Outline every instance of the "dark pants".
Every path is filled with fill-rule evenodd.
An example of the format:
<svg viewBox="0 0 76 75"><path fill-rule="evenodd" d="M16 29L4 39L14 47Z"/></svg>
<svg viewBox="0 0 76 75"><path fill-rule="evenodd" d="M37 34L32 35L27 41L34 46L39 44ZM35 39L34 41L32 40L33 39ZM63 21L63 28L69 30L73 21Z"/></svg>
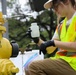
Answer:
<svg viewBox="0 0 76 75"><path fill-rule="evenodd" d="M72 69L68 63L61 59L59 59L53 60L49 58L47 58L47 59L35 61L31 63L28 67L28 70L27 71L25 70L26 75L76 75L76 71Z"/></svg>

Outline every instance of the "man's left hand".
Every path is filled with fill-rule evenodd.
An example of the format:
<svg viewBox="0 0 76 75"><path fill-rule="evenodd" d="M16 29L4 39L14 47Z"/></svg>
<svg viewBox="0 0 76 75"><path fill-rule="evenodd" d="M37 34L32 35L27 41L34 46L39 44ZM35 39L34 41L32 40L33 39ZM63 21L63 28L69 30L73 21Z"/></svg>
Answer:
<svg viewBox="0 0 76 75"><path fill-rule="evenodd" d="M41 44L40 47L40 53L42 51L44 55L45 55L47 51L46 52L46 48L50 46L54 46L55 48L54 40L49 40L51 41L47 41Z"/></svg>

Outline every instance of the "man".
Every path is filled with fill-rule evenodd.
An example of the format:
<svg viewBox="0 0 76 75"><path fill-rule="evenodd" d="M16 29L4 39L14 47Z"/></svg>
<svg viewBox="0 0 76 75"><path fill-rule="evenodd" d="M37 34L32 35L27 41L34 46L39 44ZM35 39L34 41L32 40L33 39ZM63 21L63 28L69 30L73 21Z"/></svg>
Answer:
<svg viewBox="0 0 76 75"><path fill-rule="evenodd" d="M55 57L48 58L43 60L37 61L32 62L28 67L28 69L26 75L76 75L76 12L74 8L75 2L75 0L50 0L48 1L44 4L44 8L48 9L49 8L53 8L55 11L57 15L58 13L61 17L65 17L65 18L60 26L58 26L52 39L52 40L47 41L45 42L41 39L39 38L41 37L35 37L37 38L33 37L35 38L32 37L35 43L37 43L37 44L40 48L41 51L45 54L50 50L52 52L58 47L59 49L56 54Z"/></svg>

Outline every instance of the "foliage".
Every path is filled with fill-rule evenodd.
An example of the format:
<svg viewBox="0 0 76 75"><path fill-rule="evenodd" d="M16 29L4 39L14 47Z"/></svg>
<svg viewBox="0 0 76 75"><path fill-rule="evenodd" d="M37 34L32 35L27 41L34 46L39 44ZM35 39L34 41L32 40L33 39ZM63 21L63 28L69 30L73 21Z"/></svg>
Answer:
<svg viewBox="0 0 76 75"><path fill-rule="evenodd" d="M9 38L10 40L16 40L18 43L21 49L21 47L25 47L26 46L26 44L30 42L30 39L27 38L26 36L26 34L25 34L28 28L28 25L26 24L26 22L22 22L18 20L13 18L8 19L8 24L9 24ZM26 39L27 38L27 39Z"/></svg>
<svg viewBox="0 0 76 75"><path fill-rule="evenodd" d="M7 0L7 5L10 9L13 8L13 4L15 4L16 0Z"/></svg>

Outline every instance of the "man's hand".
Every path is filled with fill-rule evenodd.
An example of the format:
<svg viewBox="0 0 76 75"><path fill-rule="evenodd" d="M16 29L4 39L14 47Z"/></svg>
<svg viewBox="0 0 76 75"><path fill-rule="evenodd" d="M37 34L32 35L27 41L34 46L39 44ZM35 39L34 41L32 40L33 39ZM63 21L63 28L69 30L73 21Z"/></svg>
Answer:
<svg viewBox="0 0 76 75"><path fill-rule="evenodd" d="M40 53L42 51L44 55L45 55L47 51L46 50L47 47L54 46L55 48L54 40L49 40L51 41L47 41L41 44L40 47Z"/></svg>
<svg viewBox="0 0 76 75"><path fill-rule="evenodd" d="M38 43L39 41L39 37L37 36L32 37L31 35L34 33L32 31L30 27L26 33L35 43Z"/></svg>
<svg viewBox="0 0 76 75"><path fill-rule="evenodd" d="M10 61L12 60L6 59L0 59L0 75L13 75L19 72L19 69Z"/></svg>

